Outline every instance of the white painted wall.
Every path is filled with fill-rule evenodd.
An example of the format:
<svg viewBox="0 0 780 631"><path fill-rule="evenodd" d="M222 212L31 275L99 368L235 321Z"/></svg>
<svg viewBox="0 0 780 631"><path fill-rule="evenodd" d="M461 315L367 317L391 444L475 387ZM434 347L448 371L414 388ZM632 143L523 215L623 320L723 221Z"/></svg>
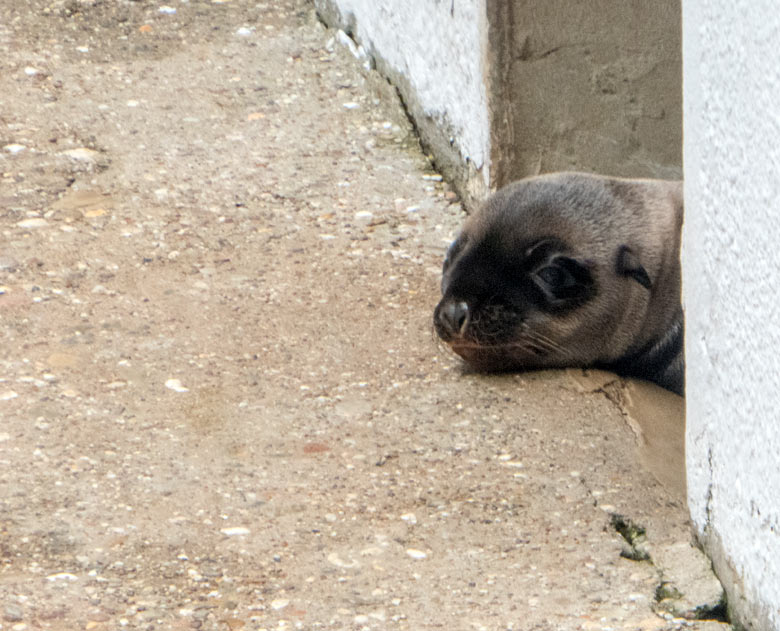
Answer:
<svg viewBox="0 0 780 631"><path fill-rule="evenodd" d="M468 158L481 173L485 187L489 181L490 140L487 97L485 83L486 17L484 0L317 0L317 4L328 2L337 6L345 22L354 22L356 38L369 54L378 56L408 80L426 114L434 119L442 129L448 130L463 159Z"/></svg>
<svg viewBox="0 0 780 631"><path fill-rule="evenodd" d="M685 222L683 252L687 377L687 452L688 496L693 520L727 590L737 618L748 628L780 630L780 8L775 0L683 0Z"/></svg>

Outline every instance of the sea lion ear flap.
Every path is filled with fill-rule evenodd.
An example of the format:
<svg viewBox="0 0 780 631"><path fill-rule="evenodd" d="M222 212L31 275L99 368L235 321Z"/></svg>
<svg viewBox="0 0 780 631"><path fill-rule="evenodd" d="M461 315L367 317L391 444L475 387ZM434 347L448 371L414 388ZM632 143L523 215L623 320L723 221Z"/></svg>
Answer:
<svg viewBox="0 0 780 631"><path fill-rule="evenodd" d="M651 279L642 265L638 257L630 247L623 245L618 249L617 263L616 267L618 274L631 277L648 290L652 287Z"/></svg>

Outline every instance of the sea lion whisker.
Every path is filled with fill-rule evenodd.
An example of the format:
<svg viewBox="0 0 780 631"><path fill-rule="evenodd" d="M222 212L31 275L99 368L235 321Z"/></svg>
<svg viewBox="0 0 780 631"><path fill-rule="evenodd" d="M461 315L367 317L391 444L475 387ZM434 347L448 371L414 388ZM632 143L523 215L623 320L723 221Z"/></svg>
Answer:
<svg viewBox="0 0 780 631"><path fill-rule="evenodd" d="M461 340L450 346L462 350L476 350L488 352L506 350L535 348L548 353L551 349L530 339L523 340L514 340L491 343L483 341Z"/></svg>
<svg viewBox="0 0 780 631"><path fill-rule="evenodd" d="M563 346L550 338L537 332L529 332L525 333L534 341L544 346L550 350L556 351L565 355L569 352Z"/></svg>

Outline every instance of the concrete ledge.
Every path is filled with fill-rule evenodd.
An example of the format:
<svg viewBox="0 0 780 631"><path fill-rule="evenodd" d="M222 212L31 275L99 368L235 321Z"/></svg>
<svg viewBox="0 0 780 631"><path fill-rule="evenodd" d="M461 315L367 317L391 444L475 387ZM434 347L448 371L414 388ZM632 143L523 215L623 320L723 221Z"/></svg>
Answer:
<svg viewBox="0 0 780 631"><path fill-rule="evenodd" d="M392 3L378 3L367 0L314 0L319 14L328 25L342 29L359 43L373 59L377 69L396 86L408 112L417 127L426 152L432 154L438 169L456 186L468 207L478 202L486 195L489 182L490 139L487 100L484 78L486 25L483 1L465 4L442 2L422 4L416 0L396 0Z"/></svg>

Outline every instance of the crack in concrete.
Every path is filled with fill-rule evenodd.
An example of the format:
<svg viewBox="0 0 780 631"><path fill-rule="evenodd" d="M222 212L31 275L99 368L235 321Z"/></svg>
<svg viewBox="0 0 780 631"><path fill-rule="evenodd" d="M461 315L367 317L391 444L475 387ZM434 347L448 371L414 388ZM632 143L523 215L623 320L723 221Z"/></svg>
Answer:
<svg viewBox="0 0 780 631"><path fill-rule="evenodd" d="M646 534L646 530L643 526L636 524L631 520L617 513L611 513L610 518L611 524L614 530L618 532L628 545L623 547L620 556L634 561L652 561L649 550Z"/></svg>
<svg viewBox="0 0 780 631"><path fill-rule="evenodd" d="M610 513L610 522L613 529L621 535L626 544L621 551L620 556L633 561L650 563L658 574L658 582L654 594L656 612L669 614L691 620L707 620L730 623L726 595L721 585L719 598L703 603L696 604L687 593L693 589L684 589L679 578L669 575L669 570L660 564L653 558L645 527L618 513Z"/></svg>
<svg viewBox="0 0 780 631"><path fill-rule="evenodd" d="M710 529L711 525L713 494L713 452L712 447L709 447L707 455L708 473L708 480L705 504L705 523L703 527L703 535L706 536Z"/></svg>

